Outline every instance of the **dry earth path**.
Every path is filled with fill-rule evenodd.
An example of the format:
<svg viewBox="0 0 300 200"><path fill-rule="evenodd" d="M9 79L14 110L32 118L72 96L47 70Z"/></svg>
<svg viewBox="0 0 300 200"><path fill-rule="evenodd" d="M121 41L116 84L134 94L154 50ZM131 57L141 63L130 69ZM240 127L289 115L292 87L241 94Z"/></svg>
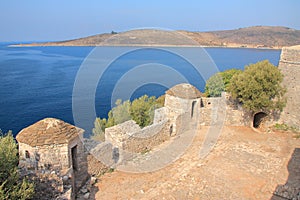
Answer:
<svg viewBox="0 0 300 200"><path fill-rule="evenodd" d="M267 133L254 132L251 128L241 127L223 127L222 133L214 149L203 159L199 159L199 151L209 127L198 127L197 133L192 144L180 158L166 167L156 171L147 173L129 173L118 171L107 173L99 178L97 186L98 190L96 194L92 195L97 199L176 199L277 199L281 199L273 195L276 188L281 185L288 183L294 187L300 186L300 161L299 157L300 149L300 139L294 139L292 133L273 132Z"/></svg>

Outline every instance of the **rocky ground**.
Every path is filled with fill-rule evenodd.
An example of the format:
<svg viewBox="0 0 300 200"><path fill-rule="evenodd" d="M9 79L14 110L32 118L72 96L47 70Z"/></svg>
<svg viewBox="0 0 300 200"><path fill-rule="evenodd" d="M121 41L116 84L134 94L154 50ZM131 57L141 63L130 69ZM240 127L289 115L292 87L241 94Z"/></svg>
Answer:
<svg viewBox="0 0 300 200"><path fill-rule="evenodd" d="M166 167L157 171L146 173L129 173L118 171L107 173L99 177L96 189L91 194L90 198L101 199L212 199L300 199L300 139L295 139L293 133L281 132L275 132L261 133L245 127L224 127L215 148L211 151L209 155L202 159L199 158L199 151L204 139L206 133L209 127L198 127L197 134L192 144L184 154L184 155L177 160Z"/></svg>

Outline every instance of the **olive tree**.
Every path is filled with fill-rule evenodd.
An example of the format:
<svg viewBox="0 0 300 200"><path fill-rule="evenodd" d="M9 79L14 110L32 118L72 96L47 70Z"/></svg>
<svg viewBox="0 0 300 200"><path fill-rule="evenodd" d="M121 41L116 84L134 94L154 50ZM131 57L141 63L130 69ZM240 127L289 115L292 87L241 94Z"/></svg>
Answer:
<svg viewBox="0 0 300 200"><path fill-rule="evenodd" d="M235 69L228 69L230 70L225 70L227 71L217 73L209 78L206 83L205 90L205 95L208 97L220 97L222 92L227 91L228 91L229 85L231 80L233 76L238 74L242 72L241 70Z"/></svg>
<svg viewBox="0 0 300 200"><path fill-rule="evenodd" d="M242 106L248 110L255 112L263 110L266 111L281 111L285 105L285 100L284 95L286 90L281 84L283 77L279 69L266 60L253 64L246 66L244 71L232 77L230 84L229 89L234 99L235 97L242 105Z"/></svg>

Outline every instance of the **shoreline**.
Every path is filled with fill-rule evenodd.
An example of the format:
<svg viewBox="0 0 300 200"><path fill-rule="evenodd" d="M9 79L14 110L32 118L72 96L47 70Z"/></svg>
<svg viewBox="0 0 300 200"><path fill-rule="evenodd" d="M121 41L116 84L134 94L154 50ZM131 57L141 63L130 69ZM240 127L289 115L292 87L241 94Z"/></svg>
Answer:
<svg viewBox="0 0 300 200"><path fill-rule="evenodd" d="M285 47L289 47L290 46L270 47L260 47L260 45L226 45L228 46L214 45L211 46L207 45L178 45L158 44L121 44L109 45L105 44L101 45L75 45L69 44L63 45L65 44L47 43L33 43L31 44L14 44L6 46L8 47L181 47L190 48L194 47L211 48L228 48L247 49L252 49L271 50L280 50Z"/></svg>

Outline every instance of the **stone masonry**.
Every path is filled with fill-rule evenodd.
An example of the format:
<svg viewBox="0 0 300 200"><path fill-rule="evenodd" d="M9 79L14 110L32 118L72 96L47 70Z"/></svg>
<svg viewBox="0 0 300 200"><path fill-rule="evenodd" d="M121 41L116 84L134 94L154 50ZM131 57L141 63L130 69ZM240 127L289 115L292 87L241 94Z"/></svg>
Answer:
<svg viewBox="0 0 300 200"><path fill-rule="evenodd" d="M132 120L127 121L121 124L105 129L105 141L110 143L121 150L137 153L148 151L167 140L171 137L179 135L185 132L187 124L192 123L208 126L223 123L223 125L244 126L251 126L252 116L235 103L233 101L228 94L224 93L223 92L222 97L212 98L205 98L198 89L191 85L186 83L176 85L165 92L165 106L155 111L154 120L153 124L142 129ZM99 147L97 152L101 152Z"/></svg>
<svg viewBox="0 0 300 200"><path fill-rule="evenodd" d="M299 106L300 100L300 45L296 46L288 47L282 49L279 65L279 69L280 69L284 76L283 85L286 86L287 90L286 96L287 100L286 106L281 114L279 121L288 125L300 128L300 104Z"/></svg>
<svg viewBox="0 0 300 200"><path fill-rule="evenodd" d="M62 121L58 119L50 118L46 118L20 131L16 137L19 145L19 165L24 169L33 171L36 173L43 173L46 171L52 171L63 176L70 177L73 190L72 194L75 194L77 189L85 182L88 177L87 168L87 161L86 154L84 151L84 147L82 142L84 130Z"/></svg>

